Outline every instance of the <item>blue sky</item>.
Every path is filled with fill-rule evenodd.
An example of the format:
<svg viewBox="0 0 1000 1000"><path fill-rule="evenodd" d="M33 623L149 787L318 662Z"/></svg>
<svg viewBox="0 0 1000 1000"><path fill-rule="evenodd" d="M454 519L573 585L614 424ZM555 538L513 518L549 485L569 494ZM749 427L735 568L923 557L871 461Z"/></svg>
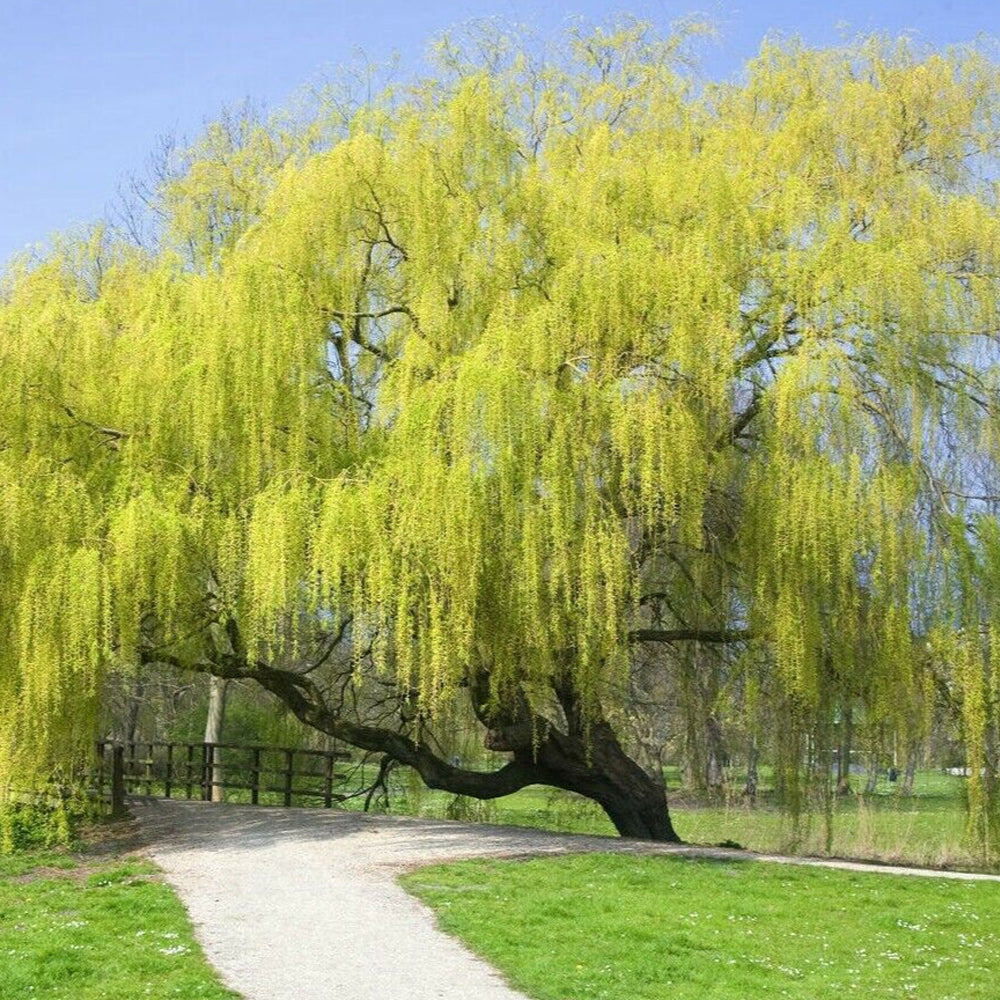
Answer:
<svg viewBox="0 0 1000 1000"><path fill-rule="evenodd" d="M801 34L812 45L836 43L846 22L851 31L912 32L921 40L937 45L970 40L981 33L1000 38L1000 5L991 0L885 0L881 3L756 0L679 3L649 0L631 2L490 0L350 0L0 0L0 264L22 248L66 227L100 218L124 174L140 169L159 136L169 133L191 136L222 106L250 98L271 108L280 106L296 89L344 65L360 50L377 63L397 52L403 74L420 70L428 39L468 19L492 16L530 25L543 35L553 33L576 14L600 22L622 9L665 26L684 14L703 12L717 23L721 36L704 47L703 71L716 78L734 74L769 29Z"/></svg>

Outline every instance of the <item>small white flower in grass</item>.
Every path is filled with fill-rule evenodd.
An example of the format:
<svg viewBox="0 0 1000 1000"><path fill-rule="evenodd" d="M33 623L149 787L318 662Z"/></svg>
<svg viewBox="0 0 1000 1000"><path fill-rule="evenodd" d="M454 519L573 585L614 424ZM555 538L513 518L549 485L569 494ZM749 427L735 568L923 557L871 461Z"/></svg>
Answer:
<svg viewBox="0 0 1000 1000"><path fill-rule="evenodd" d="M158 949L160 953L169 956L181 955L187 953L189 950L185 945L176 945Z"/></svg>

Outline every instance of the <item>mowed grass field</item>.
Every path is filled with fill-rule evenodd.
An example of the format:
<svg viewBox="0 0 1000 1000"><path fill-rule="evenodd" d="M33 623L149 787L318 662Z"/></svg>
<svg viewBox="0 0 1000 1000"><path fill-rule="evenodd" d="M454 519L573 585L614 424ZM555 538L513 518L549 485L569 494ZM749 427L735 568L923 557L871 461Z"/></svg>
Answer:
<svg viewBox="0 0 1000 1000"><path fill-rule="evenodd" d="M839 1000L854 996L880 1000L996 1000L1000 978L1000 883L847 872L761 862L723 862L682 858L588 855L520 861L475 861L425 868L403 877L403 886L435 909L439 924L502 971L513 986L537 1000L748 1000L773 997L794 1000Z"/></svg>
<svg viewBox="0 0 1000 1000"><path fill-rule="evenodd" d="M150 863L118 852L100 856L61 851L27 851L0 857L0 1000L222 1000L239 996L223 987L204 959L183 906Z"/></svg>

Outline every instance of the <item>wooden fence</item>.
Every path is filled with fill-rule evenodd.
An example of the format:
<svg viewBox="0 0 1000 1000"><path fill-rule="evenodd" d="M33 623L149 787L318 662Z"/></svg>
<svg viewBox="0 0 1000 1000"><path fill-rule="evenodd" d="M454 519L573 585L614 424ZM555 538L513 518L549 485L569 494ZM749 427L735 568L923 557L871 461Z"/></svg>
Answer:
<svg viewBox="0 0 1000 1000"><path fill-rule="evenodd" d="M224 743L137 742L125 743L99 742L97 746L98 763L96 781L99 793L110 802L113 815L123 815L125 794L135 793L171 798L212 800L215 788L237 791L239 799L254 804L275 804L287 806L321 800L326 809L346 797L334 790L335 783L345 775L336 769L336 762L350 760L351 754L343 750L319 750Z"/></svg>

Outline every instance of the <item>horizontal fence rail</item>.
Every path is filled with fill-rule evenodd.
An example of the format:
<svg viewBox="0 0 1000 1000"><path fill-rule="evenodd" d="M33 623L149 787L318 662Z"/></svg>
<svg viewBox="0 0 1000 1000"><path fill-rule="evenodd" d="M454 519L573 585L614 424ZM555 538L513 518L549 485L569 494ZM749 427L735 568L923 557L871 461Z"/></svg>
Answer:
<svg viewBox="0 0 1000 1000"><path fill-rule="evenodd" d="M318 799L326 809L347 797L335 790L336 783L347 776L336 765L351 759L351 753L340 749L322 750L227 743L139 742L119 743L101 740L97 745L96 781L100 795L110 800L113 815L122 815L125 795L131 793L170 798L214 800L217 790L236 793L226 797L234 801L273 805L318 804Z"/></svg>

